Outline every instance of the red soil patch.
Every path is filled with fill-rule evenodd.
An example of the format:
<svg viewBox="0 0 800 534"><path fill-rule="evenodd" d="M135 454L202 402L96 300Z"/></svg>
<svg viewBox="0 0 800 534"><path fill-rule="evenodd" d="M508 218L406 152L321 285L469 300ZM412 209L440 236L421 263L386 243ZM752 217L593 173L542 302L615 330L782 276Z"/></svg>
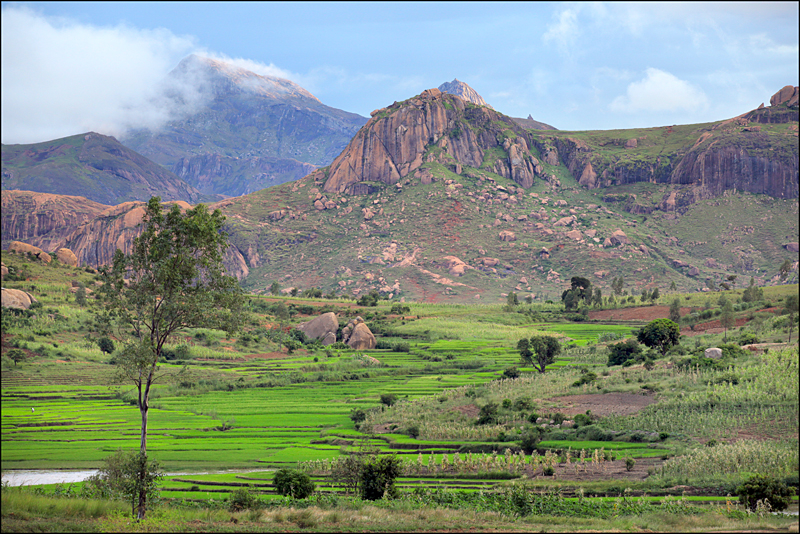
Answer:
<svg viewBox="0 0 800 534"><path fill-rule="evenodd" d="M651 321L657 319L669 317L669 306L644 306L640 307L624 308L605 310L589 311L589 320L608 320L631 321ZM689 314L696 308L682 307L679 315L684 316Z"/></svg>
<svg viewBox="0 0 800 534"><path fill-rule="evenodd" d="M608 393L600 394L576 395L550 398L546 400L555 404L551 409L570 416L584 413L589 409L593 415L602 417L612 415L631 415L656 402L655 396L649 395L626 393Z"/></svg>

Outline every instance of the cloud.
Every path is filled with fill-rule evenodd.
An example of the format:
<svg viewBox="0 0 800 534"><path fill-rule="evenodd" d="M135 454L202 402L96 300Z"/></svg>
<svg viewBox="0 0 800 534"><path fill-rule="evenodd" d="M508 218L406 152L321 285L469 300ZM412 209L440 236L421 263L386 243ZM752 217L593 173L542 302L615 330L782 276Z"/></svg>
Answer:
<svg viewBox="0 0 800 534"><path fill-rule="evenodd" d="M648 68L644 79L629 84L625 95L619 96L610 103L609 107L610 111L627 113L648 112L656 112L697 111L702 110L708 106L708 100L703 91L667 72L653 68Z"/></svg>
<svg viewBox="0 0 800 534"><path fill-rule="evenodd" d="M61 18L50 18L23 7L3 7L2 12L2 143L33 143L90 131L119 136L128 128L157 127L172 117L176 111L161 94L164 75L182 58L197 47L191 37L177 36L165 29L143 30L120 25L112 27L96 27ZM184 103L196 102L196 95L186 93ZM184 92L186 88L172 87Z"/></svg>
<svg viewBox="0 0 800 534"><path fill-rule="evenodd" d="M571 46L579 35L577 22L578 12L573 9L566 9L555 15L556 19L554 23L548 26L547 31L543 34L542 39L545 43L553 42L560 48L565 51Z"/></svg>

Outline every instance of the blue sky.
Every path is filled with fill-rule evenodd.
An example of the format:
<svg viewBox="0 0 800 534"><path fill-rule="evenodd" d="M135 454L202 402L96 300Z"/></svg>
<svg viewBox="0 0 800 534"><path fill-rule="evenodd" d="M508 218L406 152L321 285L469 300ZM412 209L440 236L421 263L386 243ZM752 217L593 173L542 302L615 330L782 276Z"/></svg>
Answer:
<svg viewBox="0 0 800 534"><path fill-rule="evenodd" d="M457 78L469 84L497 110L511 116L534 118L565 130L608 129L706 122L733 117L758 106L784 85L798 85L798 3L499 3L282 3L58 2L54 3L2 3L2 143L24 143L42 141L91 130L120 136L127 126L158 125L166 119L163 110L152 108L156 83L187 54L196 53L232 60L259 73L292 79L328 105L367 116L369 112Z"/></svg>

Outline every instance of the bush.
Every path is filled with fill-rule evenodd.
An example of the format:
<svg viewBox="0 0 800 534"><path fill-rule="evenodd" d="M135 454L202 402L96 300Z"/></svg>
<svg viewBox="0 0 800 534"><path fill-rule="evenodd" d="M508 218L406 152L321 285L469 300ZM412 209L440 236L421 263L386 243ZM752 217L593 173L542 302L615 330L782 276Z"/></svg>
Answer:
<svg viewBox="0 0 800 534"><path fill-rule="evenodd" d="M258 498L250 492L249 488L240 488L230 494L229 503L229 512L236 512L249 509L254 509L260 507L260 502Z"/></svg>
<svg viewBox="0 0 800 534"><path fill-rule="evenodd" d="M296 498L303 499L308 497L313 493L315 486L308 474L292 469L283 468L276 472L273 482L279 494Z"/></svg>
<svg viewBox="0 0 800 534"><path fill-rule="evenodd" d="M397 399L397 395L393 394L381 394L380 398L380 402L384 405L388 407L390 407L396 403Z"/></svg>
<svg viewBox="0 0 800 534"><path fill-rule="evenodd" d="M636 340L631 338L626 341L608 346L609 353L607 366L621 365L628 361L633 360L642 352L641 345Z"/></svg>
<svg viewBox="0 0 800 534"><path fill-rule="evenodd" d="M491 424L495 424L497 419L498 411L498 405L493 402L489 402L480 409L479 417L476 424L480 425Z"/></svg>
<svg viewBox="0 0 800 534"><path fill-rule="evenodd" d="M737 489L737 493L742 504L752 511L756 510L758 501L768 500L773 510L778 511L785 510L789 505L791 498L795 493L795 489L789 487L782 481L762 475L755 475L749 479Z"/></svg>
<svg viewBox="0 0 800 534"><path fill-rule="evenodd" d="M395 344L391 349L395 352L409 353L410 351L410 344L407 342L400 342Z"/></svg>
<svg viewBox="0 0 800 534"><path fill-rule="evenodd" d="M523 433L520 441L519 442L520 447L526 454L530 455L533 451L537 449L538 445L541 440L541 434L537 428L527 428Z"/></svg>
<svg viewBox="0 0 800 534"><path fill-rule="evenodd" d="M520 374L517 368L513 366L512 367L506 368L503 372L503 378L508 379L513 379L517 378L521 375Z"/></svg>
<svg viewBox="0 0 800 534"><path fill-rule="evenodd" d="M636 462L633 458L626 458L625 462L625 466L627 471L631 471L634 467Z"/></svg>
<svg viewBox="0 0 800 534"><path fill-rule="evenodd" d="M361 498L365 500L378 500L383 498L384 496L393 498L397 496L397 490L395 486L395 481L401 472L401 461L394 455L374 456L364 463L361 473L359 489L360 489Z"/></svg>

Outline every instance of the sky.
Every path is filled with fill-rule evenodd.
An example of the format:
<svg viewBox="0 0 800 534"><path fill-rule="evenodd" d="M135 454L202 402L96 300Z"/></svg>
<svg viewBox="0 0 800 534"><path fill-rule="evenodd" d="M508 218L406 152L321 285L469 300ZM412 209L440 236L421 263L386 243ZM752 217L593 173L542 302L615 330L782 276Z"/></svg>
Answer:
<svg viewBox="0 0 800 534"><path fill-rule="evenodd" d="M497 110L512 117L532 117L562 130L601 130L709 122L734 117L757 107L785 85L798 85L798 3L593 3L445 2L356 3L29 2L3 2L2 7L2 144L35 143L90 131L123 137L127 128L157 128L186 110L166 108L161 94L164 76L183 58L192 53L229 61L260 74L288 78L308 90L326 105L367 116L371 112L456 78L470 85Z"/></svg>

